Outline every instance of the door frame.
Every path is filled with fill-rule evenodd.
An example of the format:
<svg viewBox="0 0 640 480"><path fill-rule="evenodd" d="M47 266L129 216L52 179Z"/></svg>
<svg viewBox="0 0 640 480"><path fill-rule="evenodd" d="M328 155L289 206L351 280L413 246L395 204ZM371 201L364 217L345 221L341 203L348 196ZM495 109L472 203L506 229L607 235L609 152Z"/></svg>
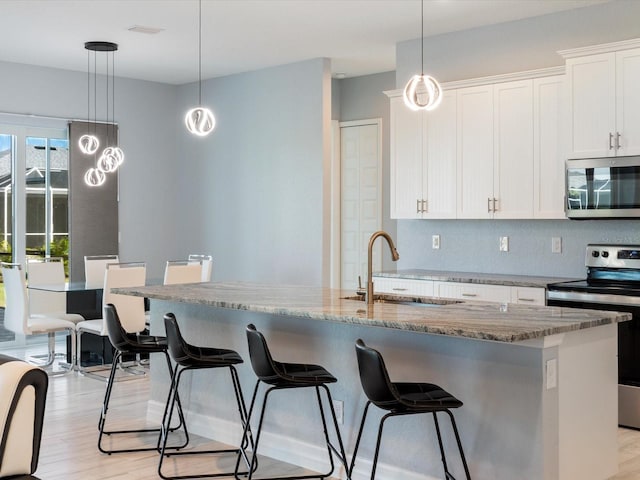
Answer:
<svg viewBox="0 0 640 480"><path fill-rule="evenodd" d="M378 223L382 228L384 201L383 203L382 140L382 118L371 118L367 119L340 122L336 120L331 121L332 135L331 182L331 207L330 276L330 288L340 288L341 284L341 164L341 128L371 125L377 125L378 149L377 147L378 181L379 189L378 208L379 214Z"/></svg>

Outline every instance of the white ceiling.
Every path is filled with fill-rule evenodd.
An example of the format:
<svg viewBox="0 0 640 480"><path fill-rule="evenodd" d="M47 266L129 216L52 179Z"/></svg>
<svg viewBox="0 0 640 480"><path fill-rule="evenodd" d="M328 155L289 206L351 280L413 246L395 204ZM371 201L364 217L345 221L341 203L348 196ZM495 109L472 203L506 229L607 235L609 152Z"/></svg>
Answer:
<svg viewBox="0 0 640 480"><path fill-rule="evenodd" d="M202 77L210 78L320 57L331 58L333 74L344 73L347 77L395 70L395 43L420 37L420 0L202 0ZM83 42L97 40L110 41L120 44L115 59L117 76L177 84L198 81L198 1L189 0L0 0L0 60L87 72L87 57ZM425 36L466 29L587 6L610 0L425 0ZM154 35L134 33L127 30L134 25L163 28L162 32Z"/></svg>

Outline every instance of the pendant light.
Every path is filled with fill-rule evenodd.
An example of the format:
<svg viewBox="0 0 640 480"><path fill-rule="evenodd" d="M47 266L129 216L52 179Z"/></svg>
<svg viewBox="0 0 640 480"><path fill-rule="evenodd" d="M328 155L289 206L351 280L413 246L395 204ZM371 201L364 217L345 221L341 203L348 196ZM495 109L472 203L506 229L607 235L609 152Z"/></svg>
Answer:
<svg viewBox="0 0 640 480"><path fill-rule="evenodd" d="M115 172L124 160L124 154L117 144L112 144L112 139L110 133L115 128L109 121L109 104L110 84L111 88L112 122L115 117L115 65L114 52L119 49L116 43L100 41L85 42L85 49L89 52L94 51L94 134L97 114L97 77L96 52L106 52L106 109L107 133L106 146L101 153L94 167L88 169L84 178L86 184L90 186L101 186L106 180L106 174ZM80 150L87 155L94 155L94 160L99 147L99 141L96 136L87 134L80 137ZM90 98L90 63L88 60L88 105L91 103ZM111 74L109 68L109 53L111 53ZM88 106L88 123L90 117L89 113L90 107ZM114 143L116 136L114 133L113 139ZM92 148L83 148L84 145Z"/></svg>
<svg viewBox="0 0 640 480"><path fill-rule="evenodd" d="M438 82L432 77L424 74L424 0L421 0L421 74L414 75L409 81L405 87L403 97L405 103L411 110L425 110L429 111L435 109L440 103L442 99L442 90Z"/></svg>
<svg viewBox="0 0 640 480"><path fill-rule="evenodd" d="M99 149L99 141L95 133L95 122L94 125L94 133L90 133L90 111L91 97L90 78L91 74L90 65L90 51L85 43L85 48L87 51L87 133L81 136L78 143L81 152L88 155L92 155ZM95 54L94 56L94 102L95 100ZM94 105L94 120L95 118L95 103Z"/></svg>
<svg viewBox="0 0 640 480"><path fill-rule="evenodd" d="M202 106L202 56L201 52L202 48L202 0L199 0L199 37L198 52L199 60L198 95L198 106L191 109L186 113L185 122L188 131L193 134L199 136L205 136L212 132L216 122L212 111L208 108Z"/></svg>

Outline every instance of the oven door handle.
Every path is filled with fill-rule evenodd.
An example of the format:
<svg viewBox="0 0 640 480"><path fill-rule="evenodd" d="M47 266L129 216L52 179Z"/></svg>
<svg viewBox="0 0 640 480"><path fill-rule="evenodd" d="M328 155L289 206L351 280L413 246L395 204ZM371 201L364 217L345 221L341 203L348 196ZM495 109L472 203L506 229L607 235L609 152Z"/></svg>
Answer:
<svg viewBox="0 0 640 480"><path fill-rule="evenodd" d="M625 306L625 305L640 306L640 297L632 296L609 294L602 294L586 293L571 291L563 291L547 290L547 300L554 300L571 301L587 303L616 305Z"/></svg>

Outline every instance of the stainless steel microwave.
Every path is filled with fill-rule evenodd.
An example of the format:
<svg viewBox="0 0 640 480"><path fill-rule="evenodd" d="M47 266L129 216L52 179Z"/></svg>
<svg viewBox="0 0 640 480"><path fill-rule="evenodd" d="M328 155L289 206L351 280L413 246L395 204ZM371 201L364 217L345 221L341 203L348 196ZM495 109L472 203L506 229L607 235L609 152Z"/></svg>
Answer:
<svg viewBox="0 0 640 480"><path fill-rule="evenodd" d="M640 217L640 156L629 156L627 157L613 157L571 160L566 160L566 188L565 195L566 201L565 208L567 217L575 219L618 218Z"/></svg>

